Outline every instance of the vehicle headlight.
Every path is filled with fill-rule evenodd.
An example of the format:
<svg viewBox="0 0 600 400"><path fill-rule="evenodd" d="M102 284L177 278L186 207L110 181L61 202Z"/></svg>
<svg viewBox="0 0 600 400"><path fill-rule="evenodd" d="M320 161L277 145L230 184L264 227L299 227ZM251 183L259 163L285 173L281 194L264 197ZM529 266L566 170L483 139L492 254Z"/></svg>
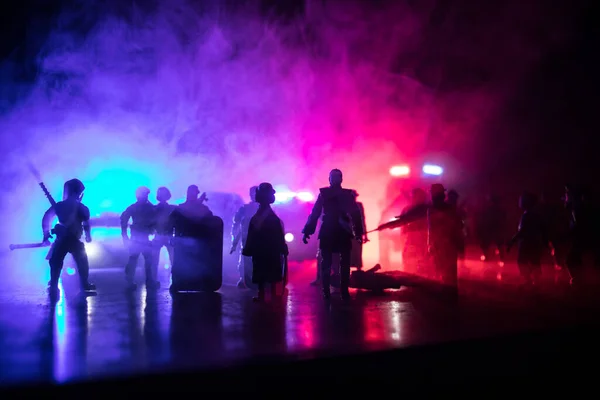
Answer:
<svg viewBox="0 0 600 400"><path fill-rule="evenodd" d="M100 253L100 247L97 243L91 242L93 243L87 243L85 244L86 252L89 258L96 258Z"/></svg>

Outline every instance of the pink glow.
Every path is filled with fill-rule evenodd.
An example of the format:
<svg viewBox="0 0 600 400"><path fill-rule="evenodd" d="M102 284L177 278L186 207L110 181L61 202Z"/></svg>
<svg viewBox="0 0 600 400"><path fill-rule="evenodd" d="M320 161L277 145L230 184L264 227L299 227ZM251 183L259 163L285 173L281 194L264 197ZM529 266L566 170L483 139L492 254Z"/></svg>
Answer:
<svg viewBox="0 0 600 400"><path fill-rule="evenodd" d="M455 172L476 162L480 155L471 150L532 63L556 36L540 35L546 42L523 44L517 28L509 32L482 21L479 36L505 46L494 51L477 43L465 44L459 33L453 34L460 21L452 16L436 35L449 40L440 59L432 58L425 38L430 36L434 1L415 8L407 2L391 2L381 9L359 1L329 2L306 1L306 7L288 24L264 17L258 8L226 9L216 5L200 10L181 0L161 2L153 12L123 6L122 15L108 11L65 11L37 56L39 69L32 91L21 90L16 67L14 85L21 97L0 118L2 148L11 149L3 161L5 189L12 194L3 205L11 210L0 235L5 243L40 239L39 219L47 206L25 166L25 157L34 161L53 193L59 192L64 181L77 175L87 185L86 197L93 215L109 207L120 212L131 200L136 186L169 186L175 199L184 195L186 186L195 182L204 190L232 191L246 196L249 186L261 181L284 182L291 188L303 188L314 192L327 184L328 170L339 167L344 173L344 185L360 192L369 229L380 222L391 165L436 151L455 161ZM447 91L438 90L446 60L454 57L504 74L493 82ZM531 18L538 18L539 11L525 13L507 7L492 16L501 23L519 17L519 27L529 27ZM378 261L378 240L374 234L363 250L366 263ZM68 30L71 21L90 20L88 34ZM519 60L507 69L505 60Z"/></svg>

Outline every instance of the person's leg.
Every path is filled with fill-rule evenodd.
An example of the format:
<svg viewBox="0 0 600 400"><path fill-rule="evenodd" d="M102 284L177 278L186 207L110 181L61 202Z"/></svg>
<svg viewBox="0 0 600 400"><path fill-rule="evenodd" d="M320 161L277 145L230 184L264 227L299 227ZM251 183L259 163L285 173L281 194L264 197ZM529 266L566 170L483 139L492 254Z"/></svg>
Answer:
<svg viewBox="0 0 600 400"><path fill-rule="evenodd" d="M160 254L162 247L166 245L166 242L164 238L157 235L151 242L150 246L151 250L151 259L152 263L151 270L151 274L155 281L158 276L158 271L160 259Z"/></svg>
<svg viewBox="0 0 600 400"><path fill-rule="evenodd" d="M322 260L321 265L321 279L323 295L326 299L330 298L330 280L331 276L332 256L332 251L328 250L321 249L321 256Z"/></svg>
<svg viewBox="0 0 600 400"><path fill-rule="evenodd" d="M167 243L165 246L168 252L169 261L170 263L170 267L172 268L174 260L174 248L171 244L167 242Z"/></svg>
<svg viewBox="0 0 600 400"><path fill-rule="evenodd" d="M349 289L350 271L350 267L351 249L345 249L340 252L340 293L343 299L349 299Z"/></svg>
<svg viewBox="0 0 600 400"><path fill-rule="evenodd" d="M72 246L71 252L75 261L79 275L80 280L81 290L86 291L94 291L97 287L89 282L89 262L85 246L81 241L75 241Z"/></svg>
<svg viewBox="0 0 600 400"><path fill-rule="evenodd" d="M490 255L489 253L490 241L487 236L488 235L483 235L480 239L480 247L483 259L482 261L489 261Z"/></svg>
<svg viewBox="0 0 600 400"><path fill-rule="evenodd" d="M519 248L517 254L517 263L522 280L525 285L529 285L533 283L532 278L530 262L530 258L528 253L525 248Z"/></svg>
<svg viewBox="0 0 600 400"><path fill-rule="evenodd" d="M319 249L316 255L317 264L316 271L316 277L315 281L311 282L311 286L316 286L320 285L321 281L321 265L322 263L321 250Z"/></svg>
<svg viewBox="0 0 600 400"><path fill-rule="evenodd" d="M252 299L256 302L264 302L265 298L265 284L263 283L258 283L258 295Z"/></svg>
<svg viewBox="0 0 600 400"><path fill-rule="evenodd" d="M504 262L505 260L505 246L503 238L499 236L497 236L494 241L498 251L498 257L500 262Z"/></svg>
<svg viewBox="0 0 600 400"><path fill-rule="evenodd" d="M60 277L64 261L64 259L68 252L68 248L67 244L64 240L58 239L52 244L51 253L49 258L50 274L50 280L48 290L50 295L58 295L58 284Z"/></svg>
<svg viewBox="0 0 600 400"><path fill-rule="evenodd" d="M566 259L566 264L568 271L570 275L570 283L572 286L581 284L581 277L583 265L583 253L582 249L576 242L568 252Z"/></svg>
<svg viewBox="0 0 600 400"><path fill-rule="evenodd" d="M125 272L127 287L130 290L135 290L136 286L134 282L136 269L139 256L140 256L141 252L139 244L135 242L130 242L129 247L129 256L128 261L125 267Z"/></svg>
<svg viewBox="0 0 600 400"><path fill-rule="evenodd" d="M158 262L154 259L159 257L155 250L149 241L144 248L142 254L143 254L145 270L146 282L146 288L152 290L159 289L160 285L157 279L157 268Z"/></svg>

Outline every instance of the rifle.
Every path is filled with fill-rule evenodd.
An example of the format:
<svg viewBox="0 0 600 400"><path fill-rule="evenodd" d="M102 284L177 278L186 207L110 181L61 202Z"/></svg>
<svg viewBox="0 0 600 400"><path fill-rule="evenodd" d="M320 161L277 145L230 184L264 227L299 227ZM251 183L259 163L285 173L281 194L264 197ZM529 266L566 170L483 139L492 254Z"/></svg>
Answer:
<svg viewBox="0 0 600 400"><path fill-rule="evenodd" d="M38 184L42 190L44 194L50 203L52 208L55 208L57 203L45 185L42 181L41 176L39 172L31 162L28 162L28 167L30 171L34 176L38 182ZM57 224L50 232L53 234L58 234L65 229L63 225ZM31 248L30 246L26 248Z"/></svg>
<svg viewBox="0 0 600 400"><path fill-rule="evenodd" d="M36 248L47 247L51 245L51 243L47 241L45 242L35 243L15 244L10 244L9 247L10 251L24 249Z"/></svg>
<svg viewBox="0 0 600 400"><path fill-rule="evenodd" d="M57 203L50 193L45 185L42 181L41 176L39 172L31 162L28 162L28 167L38 182L38 184L49 201L52 207L55 207Z"/></svg>
<svg viewBox="0 0 600 400"><path fill-rule="evenodd" d="M412 209L407 212L395 217L391 221L381 224L376 228L367 232L367 234L374 232L397 228L419 220L427 218L427 214L423 214L423 209Z"/></svg>
<svg viewBox="0 0 600 400"><path fill-rule="evenodd" d="M29 160L27 163L29 169L32 174L36 179L45 196L50 203L52 208L55 208L57 203L43 182L41 178L41 174L33 164ZM40 243L18 244L11 244L9 247L10 250L21 249L35 248L48 247L52 244L46 240ZM51 230L51 233L57 234L56 227ZM50 254L51 256L52 249L51 249L46 258L49 259ZM57 225L57 227L62 227L61 225Z"/></svg>

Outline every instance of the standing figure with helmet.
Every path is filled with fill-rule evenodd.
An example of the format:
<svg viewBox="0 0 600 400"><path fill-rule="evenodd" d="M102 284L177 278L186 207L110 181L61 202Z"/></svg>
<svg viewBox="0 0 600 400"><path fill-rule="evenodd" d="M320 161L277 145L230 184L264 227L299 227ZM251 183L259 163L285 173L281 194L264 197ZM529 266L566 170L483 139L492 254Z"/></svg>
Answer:
<svg viewBox="0 0 600 400"><path fill-rule="evenodd" d="M146 289L159 289L159 285L153 272L154 263L153 260L153 250L150 237L154 232L156 224L156 210L154 205L150 202L148 198L150 191L147 187L139 187L135 193L137 201L126 209L120 217L123 242L129 252L129 258L125 268L126 281L129 290L135 290L137 286L134 281L137 264L140 254L144 259L146 279ZM129 220L133 221L130 227L130 235L128 235Z"/></svg>
<svg viewBox="0 0 600 400"><path fill-rule="evenodd" d="M92 242L90 224L90 211L81 201L85 187L79 179L71 179L64 184L63 200L50 207L45 213L42 219L43 241L47 242L52 237L52 233L56 234L56 239L52 245L48 257L51 275L48 291L51 296L59 295L58 283L62 269L65 257L68 253L72 254L76 264L80 279L81 289L86 292L95 291L95 286L89 282L89 263L84 243L79 239L85 234L86 243ZM58 217L58 224L50 231L50 224L54 217Z"/></svg>
<svg viewBox="0 0 600 400"><path fill-rule="evenodd" d="M321 276L323 295L325 299L330 299L330 286L332 259L334 253L340 253L340 291L343 299L349 299L349 287L352 240L363 241L364 234L360 211L354 193L351 189L342 188L343 175L339 169L332 169L329 176L330 187L321 188L311 213L303 230L303 242L307 244L311 235L315 233L318 221L322 214L322 223L319 233L319 245L321 257Z"/></svg>

